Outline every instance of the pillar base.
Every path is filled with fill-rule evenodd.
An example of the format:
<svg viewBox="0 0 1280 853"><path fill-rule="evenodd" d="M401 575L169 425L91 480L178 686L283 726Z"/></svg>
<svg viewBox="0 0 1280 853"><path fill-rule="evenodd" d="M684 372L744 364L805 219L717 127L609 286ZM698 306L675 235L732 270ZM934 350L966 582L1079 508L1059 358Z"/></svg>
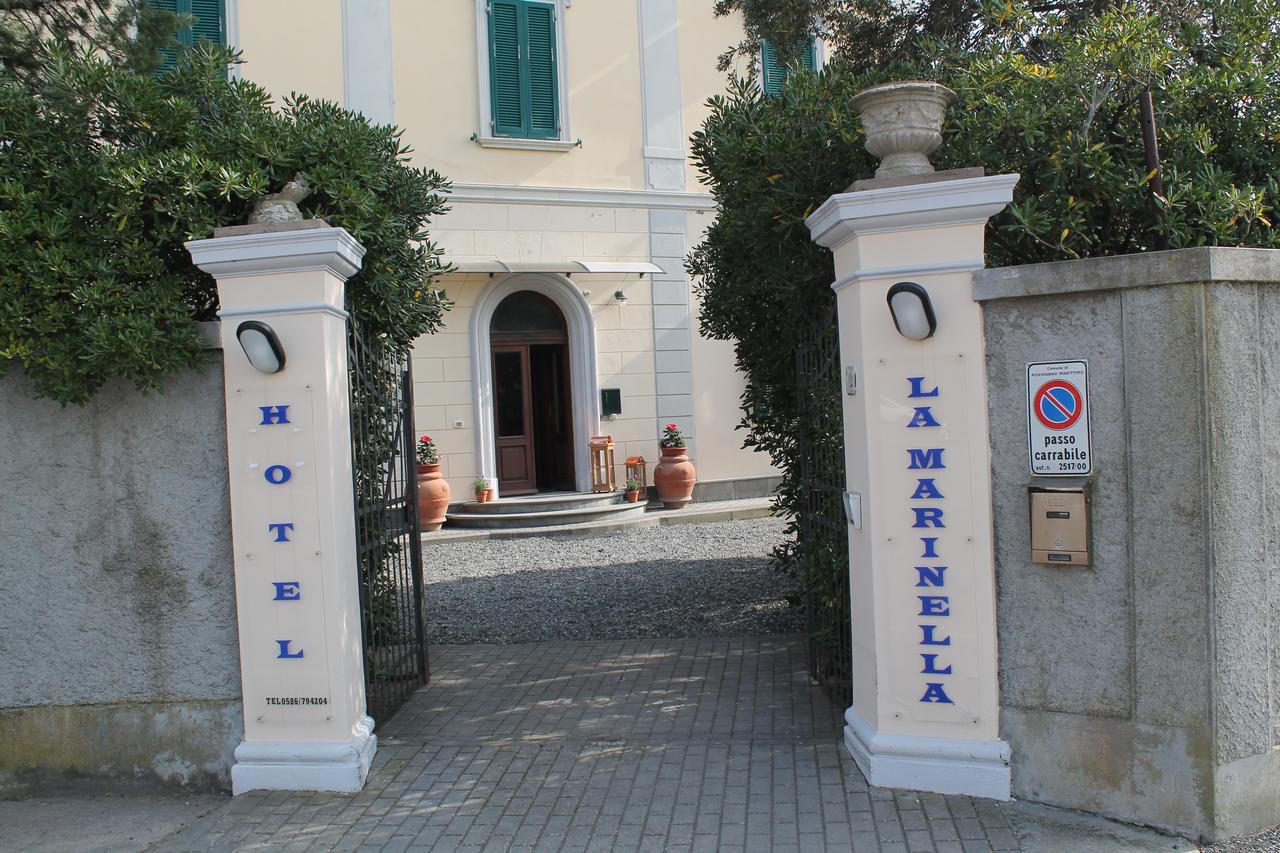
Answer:
<svg viewBox="0 0 1280 853"><path fill-rule="evenodd" d="M870 784L881 787L909 789L944 794L958 794L1002 800L1010 800L1010 746L1003 740L986 741L887 734L878 732L852 707L845 711L846 726L844 730L845 746Z"/></svg>
<svg viewBox="0 0 1280 853"><path fill-rule="evenodd" d="M235 750L236 762L232 769L232 794L238 795L254 789L311 791L358 792L363 788L377 745L377 739L373 732L373 719L366 715L361 718L351 739L345 742L319 741L279 742L242 742Z"/></svg>

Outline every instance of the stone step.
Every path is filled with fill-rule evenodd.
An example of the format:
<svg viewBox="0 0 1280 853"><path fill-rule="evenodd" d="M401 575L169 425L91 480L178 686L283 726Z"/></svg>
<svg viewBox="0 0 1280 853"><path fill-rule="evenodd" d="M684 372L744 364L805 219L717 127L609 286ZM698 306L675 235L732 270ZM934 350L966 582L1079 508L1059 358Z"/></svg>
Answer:
<svg viewBox="0 0 1280 853"><path fill-rule="evenodd" d="M456 513L493 515L502 514L528 514L585 509L592 509L619 503L622 499L619 492L587 493L558 492L520 497L503 498L482 503L472 501L457 505L452 508Z"/></svg>
<svg viewBox="0 0 1280 853"><path fill-rule="evenodd" d="M513 528L543 527L569 525L603 521L614 521L643 517L646 510L646 503L600 503L583 507L547 511L483 513L469 512L448 513L447 520L449 525L455 527L497 530ZM466 504L466 509L470 510L476 505Z"/></svg>
<svg viewBox="0 0 1280 853"><path fill-rule="evenodd" d="M525 537L585 537L610 535L633 529L662 526L705 523L762 518L771 516L772 502L771 498L754 498L703 503L693 503L682 509L668 509L652 506L642 515L582 523L568 523L549 526L526 526L493 529L465 528L450 525L438 531L422 533L423 547L439 544Z"/></svg>

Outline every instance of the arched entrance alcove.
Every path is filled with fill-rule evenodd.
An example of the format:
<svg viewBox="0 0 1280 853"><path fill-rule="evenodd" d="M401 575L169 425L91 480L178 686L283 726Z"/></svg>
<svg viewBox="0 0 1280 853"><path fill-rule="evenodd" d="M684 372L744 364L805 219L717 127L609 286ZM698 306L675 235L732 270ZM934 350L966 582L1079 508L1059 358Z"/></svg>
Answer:
<svg viewBox="0 0 1280 853"><path fill-rule="evenodd" d="M593 317L584 295L566 278L555 274L512 274L496 279L481 292L472 310L470 336L474 394L477 466L481 475L496 483L500 494L524 493L558 487L590 491L589 437L599 432L595 332ZM558 396L564 406L558 416L547 404ZM514 393L520 393L520 424L515 423ZM505 414L507 429L498 429L497 414ZM507 485L501 473L521 475ZM510 435L518 425L526 431L524 435ZM520 458L528 469L519 471Z"/></svg>

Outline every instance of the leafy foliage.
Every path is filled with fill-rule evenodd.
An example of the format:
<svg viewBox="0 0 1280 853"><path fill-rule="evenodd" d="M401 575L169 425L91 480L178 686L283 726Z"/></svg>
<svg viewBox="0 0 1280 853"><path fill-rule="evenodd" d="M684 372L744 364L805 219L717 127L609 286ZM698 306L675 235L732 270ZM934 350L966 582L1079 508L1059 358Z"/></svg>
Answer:
<svg viewBox="0 0 1280 853"><path fill-rule="evenodd" d="M347 287L352 314L400 350L438 327L448 303L432 283L442 264L424 228L427 219L446 210L438 191L448 185L437 172L410 167L397 130L370 124L361 116L326 102L292 96L277 110L265 89L225 73L236 57L226 48L203 45L182 52L176 68L154 76L89 49L48 42L37 73L24 75L0 69L0 345L0 371L21 363L40 394L65 403L83 403L111 377L126 377L142 390L156 390L166 374L198 364L202 358L196 321L214 317L217 293L212 277L193 266L183 241L209 237L215 227L245 222L255 200L302 171L313 189L303 212L347 229L366 249L363 267Z"/></svg>
<svg viewBox="0 0 1280 853"><path fill-rule="evenodd" d="M838 400L838 376L834 371L819 390L796 384L795 355L831 319L833 267L830 252L812 243L803 219L821 202L874 171L850 97L869 85L892 79L938 79L958 92L935 163L940 169L982 165L991 173L1021 173L1013 204L987 226L987 261L996 266L1202 245L1280 246L1280 233L1273 227L1280 198L1275 176L1280 150L1280 0L1232 0L1184 6L1171 18L1158 7L1063 5L1041 12L1013 0L999 0L974 11L974 23L960 44L927 36L918 24L894 23L902 50L879 53L856 39L837 40L837 60L818 75L793 69L779 97L764 97L750 81L734 80L725 96L711 99L709 116L691 142L695 162L718 203L717 219L687 260L687 269L700 281L702 335L734 342L737 363L750 382L742 400L746 445L767 451L785 475L778 508L793 519L792 534L800 532L799 515L810 511L801 474L801 434L810 449L839 438L829 431L816 436L799 399ZM839 543L821 531L801 535L778 553L785 564L814 578L809 593L821 594L830 579L820 568L839 556ZM1152 196L1148 181L1137 98L1149 89L1156 107L1165 197ZM801 9L801 0L721 2L722 8ZM935 3L929 15L962 8Z"/></svg>
<svg viewBox="0 0 1280 853"><path fill-rule="evenodd" d="M820 374L798 376L797 355L834 325L833 267L831 253L811 241L804 219L823 199L873 170L857 115L843 106L858 84L846 72L830 70L822 74L792 73L778 96L764 97L752 81L733 80L727 95L712 98L709 118L691 140L692 157L717 200L717 217L686 262L701 296L701 335L735 342L736 364L749 380L743 399L744 445L766 452L784 474L776 503L788 520L790 541L775 553L781 563L803 572L810 593L827 615L849 602L828 600L835 566L817 558L844 552L844 545L802 517L812 509L805 467L806 454L840 460L839 415L828 417L833 397Z"/></svg>
<svg viewBox="0 0 1280 853"><path fill-rule="evenodd" d="M37 74L48 57L48 44L75 44L93 49L98 55L109 58L113 63L144 73L154 70L160 63L160 49L169 44L182 21L181 17L152 7L143 0L0 0L0 67L5 73L26 76Z"/></svg>

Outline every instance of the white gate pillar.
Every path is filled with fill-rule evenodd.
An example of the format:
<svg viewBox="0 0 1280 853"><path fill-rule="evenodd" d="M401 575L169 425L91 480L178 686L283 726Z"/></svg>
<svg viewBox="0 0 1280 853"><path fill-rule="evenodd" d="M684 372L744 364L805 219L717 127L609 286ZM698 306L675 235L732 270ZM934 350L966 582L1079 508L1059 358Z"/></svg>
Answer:
<svg viewBox="0 0 1280 853"><path fill-rule="evenodd" d="M852 654L853 703L846 713L845 742L870 784L1009 799L1009 746L1000 739L988 426L981 310L969 293L972 272L983 267L984 224L1010 201L1018 175L946 179L931 174L874 182L882 187L832 196L806 220L814 240L834 252L842 368L853 633ZM912 282L926 294L936 321L936 333L921 341L898 332L888 301L891 287Z"/></svg>
<svg viewBox="0 0 1280 853"><path fill-rule="evenodd" d="M344 308L344 282L359 269L364 250L345 230L314 221L220 229L213 238L186 243L197 266L217 277L224 362L230 497L245 733L232 770L234 795L253 789L355 791L362 789L377 744L366 712L357 572L347 366L347 314ZM277 373L262 372L273 365L269 336L277 338L284 365Z"/></svg>

